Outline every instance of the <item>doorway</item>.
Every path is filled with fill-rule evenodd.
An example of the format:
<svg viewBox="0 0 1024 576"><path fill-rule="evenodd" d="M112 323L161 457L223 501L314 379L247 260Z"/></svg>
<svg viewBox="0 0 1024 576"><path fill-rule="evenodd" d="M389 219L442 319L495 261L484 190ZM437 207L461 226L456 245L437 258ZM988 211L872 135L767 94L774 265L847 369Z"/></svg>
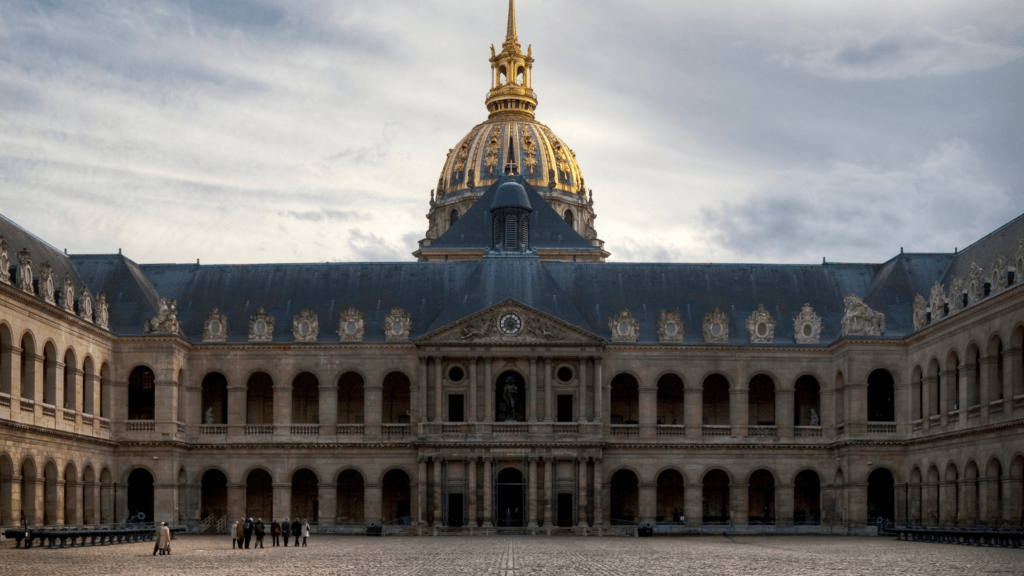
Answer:
<svg viewBox="0 0 1024 576"><path fill-rule="evenodd" d="M464 498L462 494L449 494L447 499L448 503L447 524L449 526L461 526L465 525L464 512Z"/></svg>
<svg viewBox="0 0 1024 576"><path fill-rule="evenodd" d="M572 493L563 493L558 494L557 505L557 526L562 527L572 527L574 519L574 501Z"/></svg>
<svg viewBox="0 0 1024 576"><path fill-rule="evenodd" d="M524 521L526 503L525 498L526 488L523 475L520 471L514 468L506 468L499 473L495 485L495 512L496 520L495 524L500 527L517 527L526 526Z"/></svg>

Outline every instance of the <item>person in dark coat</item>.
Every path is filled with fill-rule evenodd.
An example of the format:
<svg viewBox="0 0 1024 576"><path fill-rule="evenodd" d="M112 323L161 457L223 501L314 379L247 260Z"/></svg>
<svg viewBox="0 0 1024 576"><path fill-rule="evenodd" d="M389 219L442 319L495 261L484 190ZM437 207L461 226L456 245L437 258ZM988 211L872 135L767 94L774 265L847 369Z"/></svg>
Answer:
<svg viewBox="0 0 1024 576"><path fill-rule="evenodd" d="M291 533L294 538L294 546L299 546L299 539L301 534L301 530L302 526L298 519L296 519L290 524Z"/></svg>
<svg viewBox="0 0 1024 576"><path fill-rule="evenodd" d="M256 543L255 547L263 549L263 540L265 533L265 527L263 522L261 518L258 518L254 526L254 534L256 538Z"/></svg>
<svg viewBox="0 0 1024 576"><path fill-rule="evenodd" d="M242 549L244 542L244 527L245 519L243 518L235 523L234 527L235 531L235 542L237 543L238 549Z"/></svg>
<svg viewBox="0 0 1024 576"><path fill-rule="evenodd" d="M244 533L244 547L249 550L254 527L254 523L252 518L248 518L243 525Z"/></svg>
<svg viewBox="0 0 1024 576"><path fill-rule="evenodd" d="M290 535L290 525L286 517L281 524L283 545L287 548Z"/></svg>
<svg viewBox="0 0 1024 576"><path fill-rule="evenodd" d="M279 546L280 542L281 531L281 527L280 523L275 520L270 524L270 532L272 539L272 546L275 547Z"/></svg>

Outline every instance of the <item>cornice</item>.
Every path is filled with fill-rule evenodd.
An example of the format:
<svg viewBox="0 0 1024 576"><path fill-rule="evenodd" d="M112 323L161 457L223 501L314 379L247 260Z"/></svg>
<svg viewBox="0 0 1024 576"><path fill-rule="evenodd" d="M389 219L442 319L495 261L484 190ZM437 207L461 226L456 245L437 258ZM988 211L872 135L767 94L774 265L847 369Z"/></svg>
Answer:
<svg viewBox="0 0 1024 576"><path fill-rule="evenodd" d="M988 297L977 303L941 319L936 323L932 323L904 338L905 343L915 344L934 336L945 330L951 329L979 315L991 312L991 309L1003 304L1002 300L1008 300L1020 295L1024 295L1024 281L1017 281L1015 286L1007 288L997 294Z"/></svg>
<svg viewBox="0 0 1024 576"><path fill-rule="evenodd" d="M91 322L86 321L75 314L69 313L61 307L49 304L34 295L27 294L13 285L0 283L0 293L28 305L39 312L53 316L60 321L67 322L112 342L118 342L118 337L112 331L102 328Z"/></svg>
<svg viewBox="0 0 1024 576"><path fill-rule="evenodd" d="M47 436L59 439L68 440L108 447L116 447L120 445L116 440L99 438L60 430L46 428L14 421L4 420L0 420L0 428L6 428L33 434Z"/></svg>

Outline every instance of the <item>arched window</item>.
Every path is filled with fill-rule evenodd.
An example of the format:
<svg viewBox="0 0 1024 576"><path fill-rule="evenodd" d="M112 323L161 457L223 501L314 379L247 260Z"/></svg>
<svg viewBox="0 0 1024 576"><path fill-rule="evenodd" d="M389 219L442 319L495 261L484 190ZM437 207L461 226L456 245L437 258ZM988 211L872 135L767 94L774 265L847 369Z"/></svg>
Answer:
<svg viewBox="0 0 1024 576"><path fill-rule="evenodd" d="M337 393L337 423L342 424L364 424L365 395L363 378L356 372L348 372L339 377Z"/></svg>
<svg viewBox="0 0 1024 576"><path fill-rule="evenodd" d="M63 406L66 410L73 411L77 410L76 406L77 400L77 369L75 355L70 349L66 353L64 359L64 375L63 382L64 386L63 397Z"/></svg>
<svg viewBox="0 0 1024 576"><path fill-rule="evenodd" d="M757 375L752 378L749 384L748 403L748 424L752 426L775 426L775 385L771 378L765 375Z"/></svg>
<svg viewBox="0 0 1024 576"><path fill-rule="evenodd" d="M47 342L44 346L43 379L44 386L43 397L43 403L55 406L57 402L56 389L56 350L51 342Z"/></svg>
<svg viewBox="0 0 1024 576"><path fill-rule="evenodd" d="M209 425L226 424L228 403L227 380L222 374L214 372L205 376L201 384L201 423Z"/></svg>
<svg viewBox="0 0 1024 576"><path fill-rule="evenodd" d="M611 424L638 424L639 412L639 397L638 384L635 378L628 374L619 374L612 379L609 405Z"/></svg>
<svg viewBox="0 0 1024 576"><path fill-rule="evenodd" d="M449 217L449 228L455 225L459 219L459 214L458 210L452 210Z"/></svg>
<svg viewBox="0 0 1024 576"><path fill-rule="evenodd" d="M292 424L319 424L319 382L315 375L308 372L303 372L294 379L292 386Z"/></svg>
<svg viewBox="0 0 1024 576"><path fill-rule="evenodd" d="M34 391L35 369L36 364L35 357L36 353L32 336L25 334L21 341L20 377L21 387L21 398L34 401Z"/></svg>
<svg viewBox="0 0 1024 576"><path fill-rule="evenodd" d="M566 223L573 227L574 227L574 215L572 211L570 210L566 210L564 214L564 219Z"/></svg>
<svg viewBox="0 0 1024 576"><path fill-rule="evenodd" d="M141 366L134 369L129 376L128 391L128 420L155 420L155 375L148 367Z"/></svg>
<svg viewBox="0 0 1024 576"><path fill-rule="evenodd" d="M729 385L727 380L719 374L712 374L706 378L703 384L702 407L703 424L707 426L722 426L730 424L729 405Z"/></svg>
<svg viewBox="0 0 1024 576"><path fill-rule="evenodd" d="M814 377L806 375L799 378L795 383L794 402L794 417L796 426L821 426L820 407L820 386Z"/></svg>
<svg viewBox="0 0 1024 576"><path fill-rule="evenodd" d="M11 391L10 367L12 364L12 339L11 334L6 325L0 324L0 393L9 395Z"/></svg>
<svg viewBox="0 0 1024 576"><path fill-rule="evenodd" d="M894 383L892 377L887 370L879 369L872 372L868 378L868 422L895 422L894 397Z"/></svg>
<svg viewBox="0 0 1024 576"><path fill-rule="evenodd" d="M247 383L246 424L270 424L274 423L273 404L273 380L269 375L263 372L257 372L250 377Z"/></svg>

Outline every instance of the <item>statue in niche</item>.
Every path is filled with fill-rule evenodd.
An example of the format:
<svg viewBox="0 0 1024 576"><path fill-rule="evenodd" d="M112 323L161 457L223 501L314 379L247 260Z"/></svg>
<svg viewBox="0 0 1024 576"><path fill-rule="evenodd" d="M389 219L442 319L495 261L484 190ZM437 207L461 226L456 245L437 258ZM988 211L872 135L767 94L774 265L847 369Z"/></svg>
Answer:
<svg viewBox="0 0 1024 576"><path fill-rule="evenodd" d="M208 407L204 417L204 423L207 425L211 425L215 423L214 420L213 407Z"/></svg>
<svg viewBox="0 0 1024 576"><path fill-rule="evenodd" d="M23 291L34 295L32 262L30 253L27 249L23 249L19 254L18 273L18 283L22 291Z"/></svg>
<svg viewBox="0 0 1024 576"><path fill-rule="evenodd" d="M106 301L105 293L100 293L97 299L95 314L95 323L102 328L108 329L109 325L109 316L108 305Z"/></svg>
<svg viewBox="0 0 1024 576"><path fill-rule="evenodd" d="M86 321L93 322L93 307L91 294L87 286L85 286L79 300L79 316Z"/></svg>
<svg viewBox="0 0 1024 576"><path fill-rule="evenodd" d="M816 410L813 408L809 411L811 412L810 425L814 427L820 426L820 421L819 416Z"/></svg>
<svg viewBox="0 0 1024 576"><path fill-rule="evenodd" d="M880 336L885 332L884 314L870 309L857 295L848 295L844 298L845 310L842 320L842 335L847 336Z"/></svg>
<svg viewBox="0 0 1024 576"><path fill-rule="evenodd" d="M70 313L74 314L74 286L70 276L65 275L62 288L61 299L64 310Z"/></svg>
<svg viewBox="0 0 1024 576"><path fill-rule="evenodd" d="M11 284L10 275L10 261L8 251L8 245L4 237L0 236L0 282L7 284Z"/></svg>
<svg viewBox="0 0 1024 576"><path fill-rule="evenodd" d="M40 271L39 285L40 291L40 295L48 304L56 305L55 292L55 287L53 277L53 269L50 263L46 260Z"/></svg>
<svg viewBox="0 0 1024 576"><path fill-rule="evenodd" d="M516 421L517 408L516 401L518 393L518 389L512 376L507 376L503 392L503 398L505 402L507 416L505 421Z"/></svg>

